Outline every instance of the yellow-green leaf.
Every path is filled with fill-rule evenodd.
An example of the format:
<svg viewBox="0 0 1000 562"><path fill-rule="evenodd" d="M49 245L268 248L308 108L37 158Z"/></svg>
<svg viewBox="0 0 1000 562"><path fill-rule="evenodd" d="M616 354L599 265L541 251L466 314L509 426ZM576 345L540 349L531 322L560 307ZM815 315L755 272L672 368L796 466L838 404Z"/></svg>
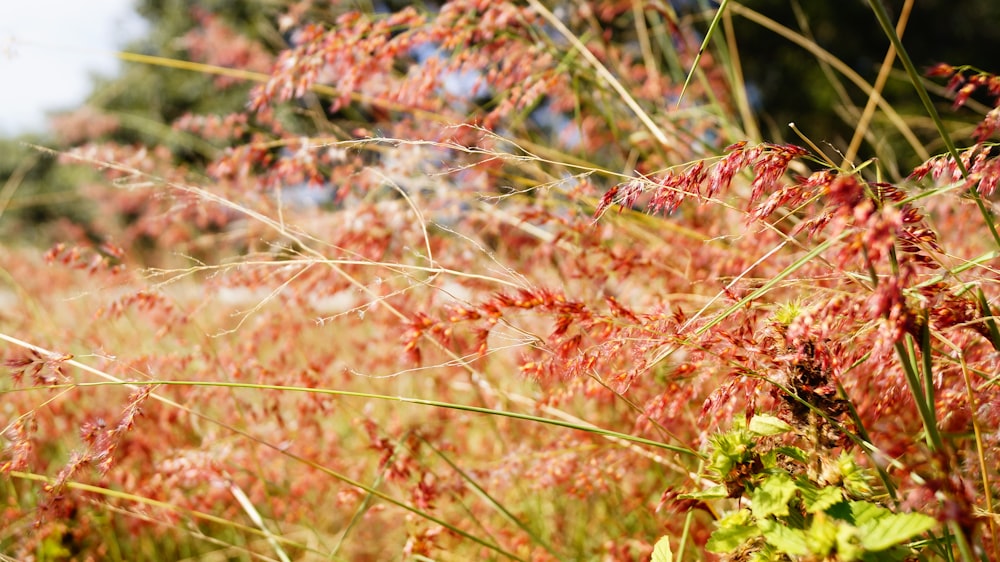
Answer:
<svg viewBox="0 0 1000 562"><path fill-rule="evenodd" d="M753 493L751 510L756 518L761 519L770 516L785 516L789 514L789 509L788 505L795 495L797 490L796 486L790 476L782 472L768 476L757 490Z"/></svg>
<svg viewBox="0 0 1000 562"><path fill-rule="evenodd" d="M651 562L673 562L673 556L668 537L664 536L658 540L654 547L652 555Z"/></svg>
<svg viewBox="0 0 1000 562"><path fill-rule="evenodd" d="M893 546L900 545L916 537L933 528L937 522L933 517L916 513L904 513L898 514L894 513L859 526L859 532L862 546L868 551L879 551L887 549Z"/></svg>
<svg viewBox="0 0 1000 562"><path fill-rule="evenodd" d="M748 428L750 432L760 436L768 436L777 435L791 431L793 429L791 425L772 415L760 414L753 417L750 421Z"/></svg>

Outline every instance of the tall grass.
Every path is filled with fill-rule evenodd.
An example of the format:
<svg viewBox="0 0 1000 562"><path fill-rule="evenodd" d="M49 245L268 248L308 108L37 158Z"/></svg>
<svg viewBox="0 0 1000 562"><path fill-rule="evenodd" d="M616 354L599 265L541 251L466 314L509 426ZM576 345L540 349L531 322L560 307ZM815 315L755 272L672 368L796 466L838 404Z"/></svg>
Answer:
<svg viewBox="0 0 1000 562"><path fill-rule="evenodd" d="M195 61L122 53L123 60L215 76L220 89L255 81L247 107L226 115L187 115L171 124L190 149L120 144L96 137L58 153L66 166L95 166L107 179L78 188L93 200L99 221L51 227L62 243L46 250L1 245L0 337L5 361L2 552L21 559L458 560L642 560L650 557L682 559L1000 559L995 507L1000 428L995 307L998 245L993 222L995 109L970 136L945 125L898 37L906 27L872 6L895 53L884 58L884 76L898 58L949 152L937 155L873 86L808 39L737 3L683 17L664 4L463 2L383 13L291 6L278 24L292 41L267 75L229 66L254 48L209 14L185 40ZM871 100L850 147L826 147L821 132L800 131L803 147L760 139L743 81L731 17L749 18L798 43ZM959 103L978 88L996 104L996 78L972 68L941 66ZM926 163L910 173L899 169L882 138L886 124Z"/></svg>

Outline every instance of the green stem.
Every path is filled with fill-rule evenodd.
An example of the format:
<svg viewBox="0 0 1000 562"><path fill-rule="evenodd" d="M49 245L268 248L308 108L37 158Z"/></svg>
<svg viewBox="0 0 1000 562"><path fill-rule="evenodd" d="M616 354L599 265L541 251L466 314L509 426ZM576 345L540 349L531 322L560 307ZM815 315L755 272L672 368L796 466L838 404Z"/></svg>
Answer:
<svg viewBox="0 0 1000 562"><path fill-rule="evenodd" d="M142 381L70 383L13 389L0 392L0 394L33 390L47 390L104 386L182 386L228 388L241 388L263 390L272 390L374 399L401 402L506 417L572 429L614 438L667 450L699 458L704 456L695 450L585 424L581 424L515 412L496 410L482 407L402 396L395 396L331 389L221 381L159 380L146 380Z"/></svg>
<svg viewBox="0 0 1000 562"><path fill-rule="evenodd" d="M912 337L907 335L904 342L897 342L895 346L900 362L925 429L928 446L935 451L941 451L943 443L935 422L935 416L933 412L933 403L929 407L925 400L925 393L921 386L921 382L914 359L915 355Z"/></svg>

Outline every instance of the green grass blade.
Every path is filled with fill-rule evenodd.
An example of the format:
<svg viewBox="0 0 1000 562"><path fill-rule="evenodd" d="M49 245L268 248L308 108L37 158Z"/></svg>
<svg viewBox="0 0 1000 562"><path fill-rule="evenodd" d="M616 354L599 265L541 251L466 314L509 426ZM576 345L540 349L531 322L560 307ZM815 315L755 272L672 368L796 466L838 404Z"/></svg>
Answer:
<svg viewBox="0 0 1000 562"><path fill-rule="evenodd" d="M960 155L926 89L919 74L902 43L881 0L868 0L882 29L894 46L912 85L938 131L940 137L944 143L963 177L967 179L970 173L962 162ZM983 217L996 245L1000 248L1000 236L994 224L992 214L986 206L977 190L972 188L970 193Z"/></svg>
<svg viewBox="0 0 1000 562"><path fill-rule="evenodd" d="M983 317L990 336L989 340L994 349L1000 351L1000 331L994 318L993 312L981 287L977 287L977 298L981 313Z"/></svg>
<svg viewBox="0 0 1000 562"><path fill-rule="evenodd" d="M64 388L80 388L104 386L196 386L223 388L238 388L308 393L392 401L505 417L571 429L645 445L667 450L697 458L702 458L702 454L692 449L660 442L591 425L581 424L526 414L455 403L408 397L318 388L219 381L170 380L145 380L141 381L67 383L40 387L27 387L2 391L0 395L33 390L50 390Z"/></svg>
<svg viewBox="0 0 1000 562"><path fill-rule="evenodd" d="M937 426L933 372L930 325L928 312L925 308L922 312L922 323L920 333L920 353L922 360L922 364L924 392L924 402L930 416L929 420L936 429Z"/></svg>
<svg viewBox="0 0 1000 562"><path fill-rule="evenodd" d="M546 551L558 559L562 558L548 542L523 521L507 509L476 482L473 478L446 455L426 439L421 440L454 470L460 475L476 494L498 511L503 517L523 531L537 544L541 545Z"/></svg>
<svg viewBox="0 0 1000 562"><path fill-rule="evenodd" d="M904 341L895 343L895 347L909 387L925 429L928 446L937 451L942 450L942 441L936 425L934 413L929 411L925 398L925 392L922 388L921 381L915 362L915 351L912 337L907 335ZM933 403L929 406L933 410Z"/></svg>
<svg viewBox="0 0 1000 562"><path fill-rule="evenodd" d="M141 496L122 491L75 481L68 481L63 484L66 488L110 498L126 501L180 514L194 519L227 527L245 533L263 538L268 538L268 533L256 527L235 522L231 519L178 506L171 503ZM10 471L5 474L11 478L53 485L57 483L55 478L43 475L18 471ZM323 554L305 544L278 535L269 535L276 541L287 546L318 554Z"/></svg>
<svg viewBox="0 0 1000 562"><path fill-rule="evenodd" d="M688 87L699 66L700 61L720 22L730 0L722 0L722 1L712 21L696 56L691 69L688 73L674 108L679 108Z"/></svg>
<svg viewBox="0 0 1000 562"><path fill-rule="evenodd" d="M727 308L707 323L694 331L695 335L701 335L750 302L769 292L772 288L804 265L824 252L847 235L846 231L826 240L822 243L787 267L750 294Z"/></svg>

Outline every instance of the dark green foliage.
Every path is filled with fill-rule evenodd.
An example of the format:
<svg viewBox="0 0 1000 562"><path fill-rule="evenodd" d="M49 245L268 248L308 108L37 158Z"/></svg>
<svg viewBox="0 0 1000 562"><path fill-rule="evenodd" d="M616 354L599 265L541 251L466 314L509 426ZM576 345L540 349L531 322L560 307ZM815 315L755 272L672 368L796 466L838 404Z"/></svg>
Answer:
<svg viewBox="0 0 1000 562"><path fill-rule="evenodd" d="M41 242L34 238L40 234L30 227L62 218L75 222L83 222L90 217L91 207L78 190L79 185L96 176L94 171L88 168L59 165L56 156L32 148L30 144L45 143L42 139L31 136L26 136L16 140L0 140L0 236L8 241L18 239L24 242Z"/></svg>
<svg viewBox="0 0 1000 562"><path fill-rule="evenodd" d="M26 240L40 235L35 227L61 217L85 224L91 217L90 206L79 192L79 187L96 174L89 168L57 165L53 156L28 146L33 144L63 151L83 138L87 141L105 141L126 145L167 146L178 164L203 163L213 156L213 145L174 130L170 124L185 114L223 115L243 110L251 84L240 80L219 88L213 75L147 64L124 63L120 75L113 77L95 77L93 90L85 103L96 113L112 117L119 125L99 136L71 133L65 138L36 135L5 141L0 149L0 187L9 186L0 199L0 203L10 202L0 208L0 232ZM284 41L273 24L284 3L244 0L234 1L148 0L138 4L137 11L151 23L148 36L124 47L124 51L180 60L192 59L181 38L199 27L199 16L210 13L235 31L252 38L274 51L284 48Z"/></svg>
<svg viewBox="0 0 1000 562"><path fill-rule="evenodd" d="M88 104L119 118L122 126L111 135L111 140L122 143L167 144L182 160L192 156L189 139L182 138L172 132L168 125L185 114L225 114L242 110L252 83L236 82L220 88L215 77L209 74L145 64L126 63L122 73L114 78L97 80ZM191 31L198 28L200 15L211 14L239 34L257 40L274 53L284 47L284 41L273 23L282 6L278 3L262 2L249 0L200 2L192 0L171 0L163 2L148 0L138 4L137 12L152 23L148 36L125 47L126 51L179 60L192 60L182 38Z"/></svg>
<svg viewBox="0 0 1000 562"><path fill-rule="evenodd" d="M793 121L806 134L818 141L828 141L840 148L845 147L856 123L853 114L843 110L843 101L833 90L822 66L800 47L741 17L733 17L734 27L746 82L760 93L756 98L766 137L794 139L786 124ZM943 0L920 0L915 2L903 38L903 43L917 68L925 68L939 62L968 64L989 71L998 72L996 54L1000 49L1000 39L993 23L1000 21L1000 3L990 0L949 1ZM867 1L825 2L774 0L750 0L744 5L812 39L821 47L843 61L867 80L873 82L890 43L878 25ZM922 116L924 112L916 105L912 87L901 74L890 78L884 95L900 113ZM855 106L862 107L866 101L864 96L849 84L845 89ZM902 0L883 1L893 18L897 19L904 4Z"/></svg>
<svg viewBox="0 0 1000 562"><path fill-rule="evenodd" d="M919 513L899 513L882 505L869 486L874 477L858 465L847 452L836 458L827 458L821 472L813 471L802 458L803 451L794 447L774 447L772 439L788 432L792 428L773 416L756 416L747 428L738 425L727 432L715 434L712 438L711 461L706 476L749 498L749 505L725 513L705 547L709 551L726 554L733 560L799 560L803 559L870 560L904 560L915 553L905 544L936 526L934 518ZM701 493L681 495L681 498L711 502L720 500L716 486Z"/></svg>

